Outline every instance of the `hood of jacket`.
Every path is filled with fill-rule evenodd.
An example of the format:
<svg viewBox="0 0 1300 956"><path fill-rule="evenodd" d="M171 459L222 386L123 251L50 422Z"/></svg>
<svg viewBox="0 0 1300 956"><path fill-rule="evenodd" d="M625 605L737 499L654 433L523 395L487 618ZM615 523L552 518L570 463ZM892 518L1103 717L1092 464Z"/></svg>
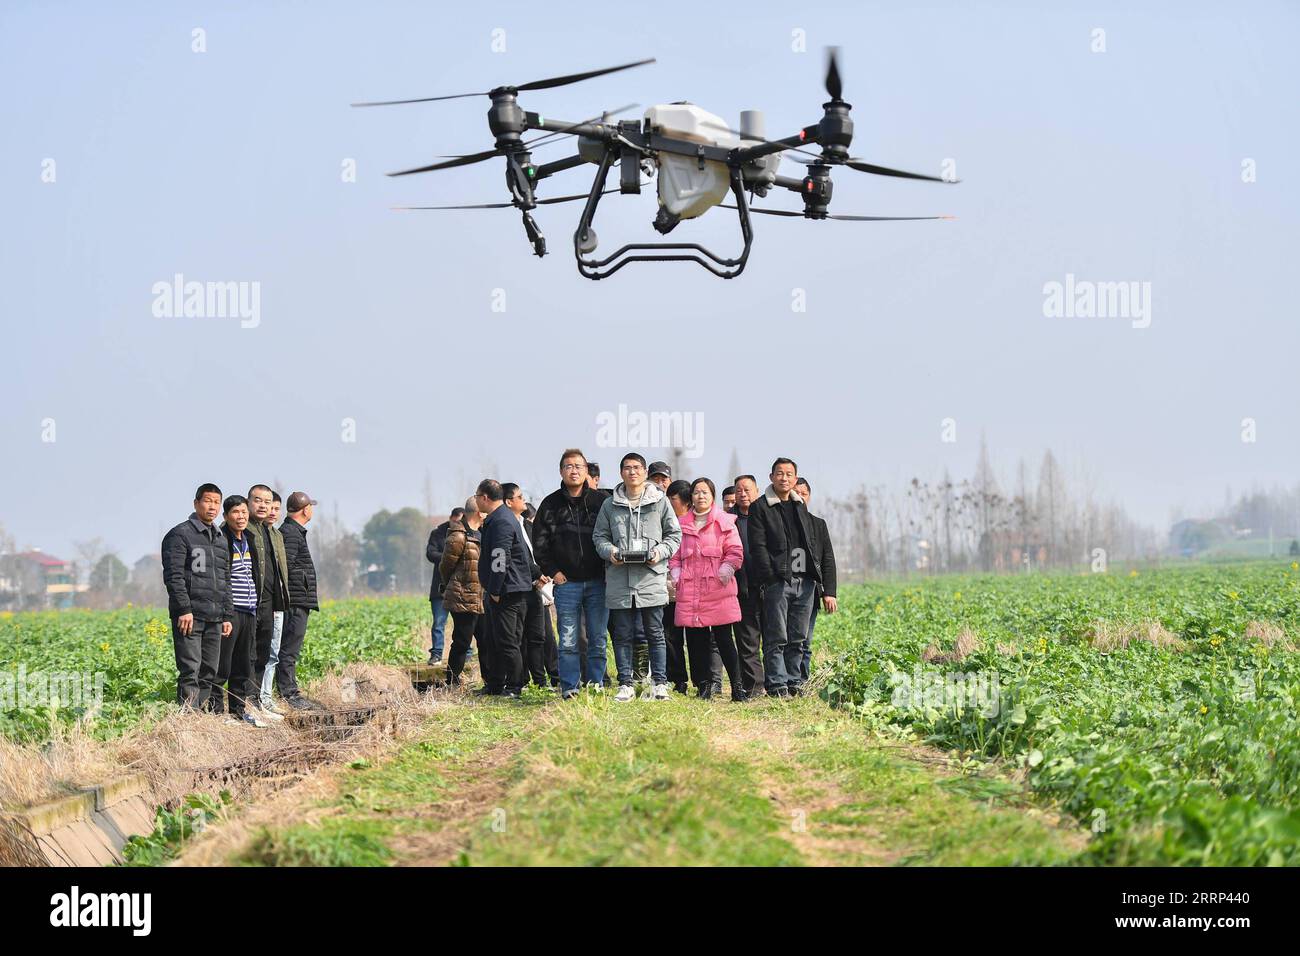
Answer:
<svg viewBox="0 0 1300 956"><path fill-rule="evenodd" d="M647 481L643 488L639 506L644 507L655 503L666 498L665 493L652 482ZM620 482L615 488L612 497L614 504L631 510L633 506L627 496L624 483Z"/></svg>

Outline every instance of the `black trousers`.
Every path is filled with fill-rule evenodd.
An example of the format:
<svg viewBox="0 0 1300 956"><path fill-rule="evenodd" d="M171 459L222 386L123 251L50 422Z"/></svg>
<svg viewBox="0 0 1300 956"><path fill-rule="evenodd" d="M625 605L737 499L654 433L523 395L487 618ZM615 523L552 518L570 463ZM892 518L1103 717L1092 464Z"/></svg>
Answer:
<svg viewBox="0 0 1300 956"><path fill-rule="evenodd" d="M230 635L222 639L218 670L208 702L208 708L215 713L228 712L237 717L245 713L245 703L250 700L256 702L258 695L253 686L254 650L256 641L257 619L255 614L236 611ZM225 690L229 683L229 695Z"/></svg>
<svg viewBox="0 0 1300 956"><path fill-rule="evenodd" d="M670 602L664 609L664 627L666 646L666 674L668 683L672 684L678 691L685 693L688 678L683 629L676 625L674 620L675 616L676 602Z"/></svg>
<svg viewBox="0 0 1300 956"><path fill-rule="evenodd" d="M269 660L271 644L274 636L274 610L269 600L259 607L256 619L256 626L254 652L253 680L260 696L260 690L267 665Z"/></svg>
<svg viewBox="0 0 1300 956"><path fill-rule="evenodd" d="M738 596L742 615L740 621L733 625L734 636L739 662L741 685L748 696L763 690L765 684L761 654L762 641L761 618L761 602L759 593L756 588Z"/></svg>
<svg viewBox="0 0 1300 956"><path fill-rule="evenodd" d="M558 645L553 620L553 613L554 605L549 607L543 606L542 615L544 630L544 640L543 645L545 670L552 686L556 687L560 686L558 663Z"/></svg>
<svg viewBox="0 0 1300 956"><path fill-rule="evenodd" d="M309 620L309 608L292 605L285 614L282 630L281 644L275 678L277 689L281 698L285 700L298 695L300 691L296 677L296 665L302 649Z"/></svg>
<svg viewBox="0 0 1300 956"><path fill-rule="evenodd" d="M174 651L178 674L177 683L177 702L197 710L205 708L215 682L220 662L222 638L220 621L195 621L188 635L182 635L174 618L172 624Z"/></svg>
<svg viewBox="0 0 1300 956"><path fill-rule="evenodd" d="M732 631L734 625L726 624L707 627L684 629L690 660L691 678L697 689L720 684L720 673L715 672L713 664L715 654L720 658L731 685L732 698L738 701L746 696L741 682L737 653Z"/></svg>
<svg viewBox="0 0 1300 956"><path fill-rule="evenodd" d="M540 687L548 686L545 645L546 637L546 626L543 620L545 609L540 592L534 588L526 593L523 634L521 651L523 658L518 686L526 686L531 678L532 682Z"/></svg>
<svg viewBox="0 0 1300 956"><path fill-rule="evenodd" d="M493 644L493 679L489 683L489 688L517 692L522 689L522 676L524 672L524 661L523 648L529 591L508 592L492 603L491 616Z"/></svg>
<svg viewBox="0 0 1300 956"><path fill-rule="evenodd" d="M454 611L450 613L453 624L453 628L448 659L449 682L454 684L459 683L471 644L476 632L480 628L483 616L469 611ZM484 652L480 639L480 662L490 659L483 656Z"/></svg>

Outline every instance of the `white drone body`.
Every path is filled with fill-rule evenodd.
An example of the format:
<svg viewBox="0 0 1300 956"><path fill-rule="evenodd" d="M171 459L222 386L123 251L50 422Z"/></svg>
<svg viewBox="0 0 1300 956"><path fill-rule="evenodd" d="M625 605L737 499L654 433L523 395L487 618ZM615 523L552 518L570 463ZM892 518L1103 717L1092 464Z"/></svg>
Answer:
<svg viewBox="0 0 1300 956"><path fill-rule="evenodd" d="M684 220L698 217L724 199L730 189L730 173L725 163L676 154L662 152L657 155L659 203L673 216ZM722 118L690 103L683 102L653 106L643 114L652 130L677 139L726 148L755 145L765 138L762 112L754 110L742 111L738 137ZM780 159L779 153L772 153L755 161L754 165L774 174Z"/></svg>

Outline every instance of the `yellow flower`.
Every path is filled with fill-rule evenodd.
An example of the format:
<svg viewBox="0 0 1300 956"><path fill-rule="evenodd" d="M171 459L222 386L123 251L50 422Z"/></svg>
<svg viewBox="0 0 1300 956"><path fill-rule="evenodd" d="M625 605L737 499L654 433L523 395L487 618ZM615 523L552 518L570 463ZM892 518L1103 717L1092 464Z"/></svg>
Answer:
<svg viewBox="0 0 1300 956"><path fill-rule="evenodd" d="M1200 713L1203 715L1208 713L1208 708L1205 704L1200 707Z"/></svg>
<svg viewBox="0 0 1300 956"><path fill-rule="evenodd" d="M100 644L101 652L108 652L110 649L110 644L106 642Z"/></svg>
<svg viewBox="0 0 1300 956"><path fill-rule="evenodd" d="M1294 570L1300 569L1300 562L1293 561L1291 564L1291 569Z"/></svg>
<svg viewBox="0 0 1300 956"><path fill-rule="evenodd" d="M1135 568L1129 572L1129 578L1138 577L1138 572Z"/></svg>
<svg viewBox="0 0 1300 956"><path fill-rule="evenodd" d="M877 603L875 606L874 610L878 613L883 611L883 604Z"/></svg>
<svg viewBox="0 0 1300 956"><path fill-rule="evenodd" d="M959 601L962 599L962 595L961 591L957 591L954 596L955 600Z"/></svg>
<svg viewBox="0 0 1300 956"><path fill-rule="evenodd" d="M1234 591L1230 591L1229 594L1230 599L1234 600L1234 601L1238 599L1238 592Z"/></svg>

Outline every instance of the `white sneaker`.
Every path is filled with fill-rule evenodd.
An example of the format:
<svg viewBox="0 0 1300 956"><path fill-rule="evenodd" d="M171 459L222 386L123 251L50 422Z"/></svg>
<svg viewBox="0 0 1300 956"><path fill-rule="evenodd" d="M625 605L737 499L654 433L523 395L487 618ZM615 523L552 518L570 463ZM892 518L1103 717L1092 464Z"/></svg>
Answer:
<svg viewBox="0 0 1300 956"><path fill-rule="evenodd" d="M590 692L600 694L604 693L604 688L603 683L592 681L587 683L586 687Z"/></svg>
<svg viewBox="0 0 1300 956"><path fill-rule="evenodd" d="M259 701L258 706L263 715L282 715L282 710L277 706L271 698L264 698Z"/></svg>
<svg viewBox="0 0 1300 956"><path fill-rule="evenodd" d="M659 701L670 699L670 685L663 683L654 685L653 699Z"/></svg>
<svg viewBox="0 0 1300 956"><path fill-rule="evenodd" d="M262 707L257 708L250 707L246 708L264 721L281 722L284 720L284 716L277 712L270 711Z"/></svg>
<svg viewBox="0 0 1300 956"><path fill-rule="evenodd" d="M264 729L269 726L266 722L262 720L255 710L249 709L244 712L242 717L242 721L259 729Z"/></svg>
<svg viewBox="0 0 1300 956"><path fill-rule="evenodd" d="M227 714L222 721L224 725L238 726L241 722L241 721L232 716Z"/></svg>
<svg viewBox="0 0 1300 956"><path fill-rule="evenodd" d="M616 702L628 702L636 699L636 691L634 686L630 685L621 685L615 699Z"/></svg>

